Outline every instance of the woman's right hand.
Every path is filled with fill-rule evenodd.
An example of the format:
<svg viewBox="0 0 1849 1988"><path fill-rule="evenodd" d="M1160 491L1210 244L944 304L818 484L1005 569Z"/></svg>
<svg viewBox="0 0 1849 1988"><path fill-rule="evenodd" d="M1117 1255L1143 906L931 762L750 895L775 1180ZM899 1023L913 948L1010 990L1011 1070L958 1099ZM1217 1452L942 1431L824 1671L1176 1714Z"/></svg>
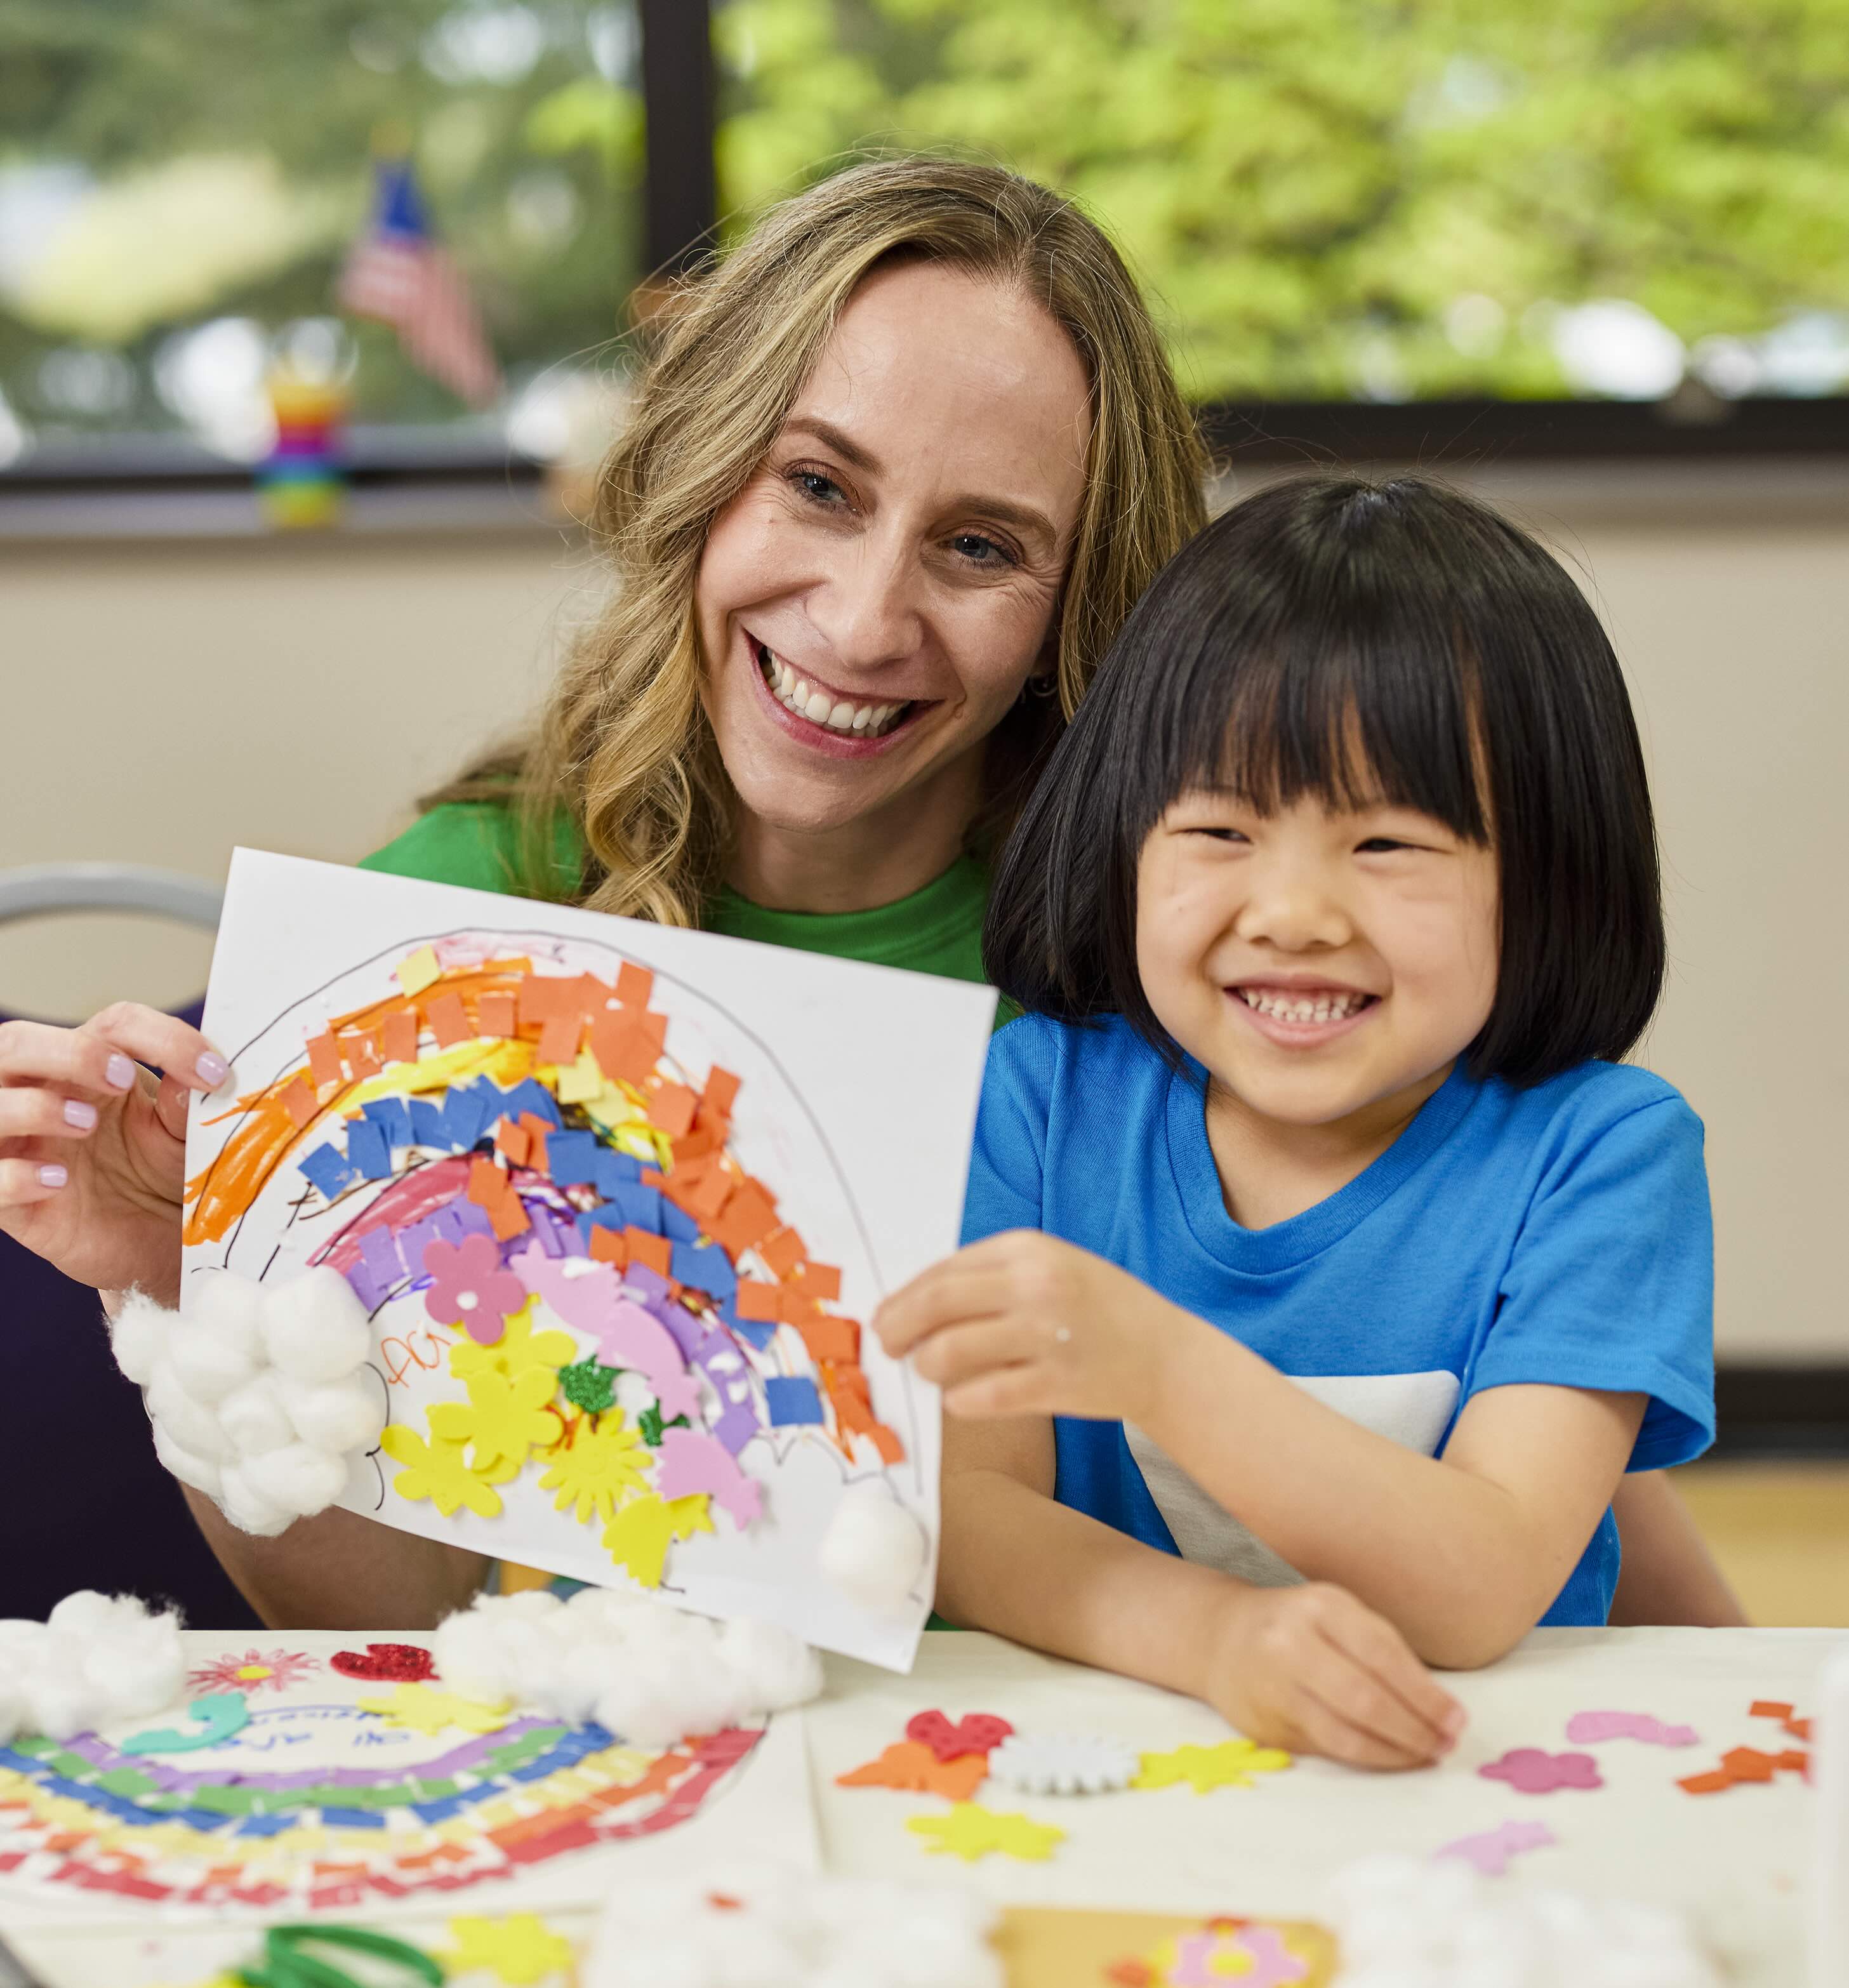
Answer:
<svg viewBox="0 0 1849 1988"><path fill-rule="evenodd" d="M1341 1587L1323 1582L1279 1587L1239 1587L1229 1595L1212 1645L1211 1675L1200 1695L1242 1733L1259 1743L1373 1769L1405 1769L1432 1765L1451 1750L1465 1723L1465 1709L1429 1673L1393 1625Z"/></svg>
<svg viewBox="0 0 1849 1988"><path fill-rule="evenodd" d="M194 1090L208 1094L227 1080L228 1067L194 1028L147 1006L117 1002L75 1030L17 1020L0 1024L0 1228L78 1282L107 1290L137 1286L166 1305L178 1300L187 1097ZM157 1080L150 1063L167 1073Z"/></svg>

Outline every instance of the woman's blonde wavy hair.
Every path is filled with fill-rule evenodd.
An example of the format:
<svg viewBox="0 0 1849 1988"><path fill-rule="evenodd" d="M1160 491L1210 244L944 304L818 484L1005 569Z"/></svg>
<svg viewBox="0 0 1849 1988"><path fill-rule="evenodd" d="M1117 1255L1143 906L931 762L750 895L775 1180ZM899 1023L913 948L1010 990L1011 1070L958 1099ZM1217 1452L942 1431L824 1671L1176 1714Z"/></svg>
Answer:
<svg viewBox="0 0 1849 1988"><path fill-rule="evenodd" d="M979 850L999 846L1110 641L1156 573L1204 522L1202 449L1144 303L1113 245L1068 199L995 166L913 157L852 167L779 205L683 297L638 382L630 417L599 472L591 523L614 565L617 583L607 607L573 647L531 743L489 759L424 803L490 800L518 806L517 884L530 894L667 923L694 925L721 880L733 796L701 701L695 580L711 525L764 460L851 292L877 265L900 258L941 263L1026 289L1070 336L1090 374L1093 421L1086 485L1056 631L1058 698L1023 698L990 736L984 804L969 839ZM561 824L579 829L589 861L562 861Z"/></svg>

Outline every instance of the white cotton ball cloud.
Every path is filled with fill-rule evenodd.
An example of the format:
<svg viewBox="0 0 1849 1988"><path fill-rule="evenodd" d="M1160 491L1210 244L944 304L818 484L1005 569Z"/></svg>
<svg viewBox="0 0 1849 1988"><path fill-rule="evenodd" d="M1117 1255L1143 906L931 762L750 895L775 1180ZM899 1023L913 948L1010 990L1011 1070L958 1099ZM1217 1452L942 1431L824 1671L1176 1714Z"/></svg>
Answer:
<svg viewBox="0 0 1849 1988"><path fill-rule="evenodd" d="M140 1293L131 1293L112 1327L112 1344L121 1371L142 1387L160 1460L174 1477L214 1499L240 1530L269 1537L333 1504L345 1488L350 1457L374 1447L387 1418L384 1390L367 1362L373 1347L366 1310L337 1271L322 1265L289 1283L272 1287L226 1270L189 1283L184 1314L167 1311Z"/></svg>
<svg viewBox="0 0 1849 1988"><path fill-rule="evenodd" d="M656 1747L809 1702L822 1689L821 1665L816 1653L789 1633L766 1624L715 1621L648 1597L612 1590L585 1589L565 1603L543 1593L479 1597L469 1608L449 1617L435 1631L432 1654L445 1682L463 1696L491 1702L512 1700L575 1722L593 1718L625 1740Z"/></svg>
<svg viewBox="0 0 1849 1988"><path fill-rule="evenodd" d="M1720 1988L1720 1976L1678 1915L1658 1909L1526 1888L1506 1878L1488 1882L1459 1860L1381 1855L1350 1865L1331 1881L1325 1916L1337 1934L1344 1958L1343 1988Z"/></svg>
<svg viewBox="0 0 1849 1988"><path fill-rule="evenodd" d="M64 1740L113 1720L148 1716L177 1702L183 1695L186 1671L177 1614L152 1613L138 1599L80 1591L60 1601L44 1623L18 1619L0 1621L0 1743L24 1732Z"/></svg>
<svg viewBox="0 0 1849 1988"><path fill-rule="evenodd" d="M772 1865L720 1865L648 1886L621 1886L610 1895L580 1971L581 1988L1002 1988L1006 1974L989 1938L999 1915L992 1905L968 1891L818 1875Z"/></svg>
<svg viewBox="0 0 1849 1988"><path fill-rule="evenodd" d="M818 1564L825 1578L848 1598L875 1613L891 1613L903 1608L924 1571L929 1544L922 1525L883 1485L868 1482L850 1487L840 1497L818 1550Z"/></svg>

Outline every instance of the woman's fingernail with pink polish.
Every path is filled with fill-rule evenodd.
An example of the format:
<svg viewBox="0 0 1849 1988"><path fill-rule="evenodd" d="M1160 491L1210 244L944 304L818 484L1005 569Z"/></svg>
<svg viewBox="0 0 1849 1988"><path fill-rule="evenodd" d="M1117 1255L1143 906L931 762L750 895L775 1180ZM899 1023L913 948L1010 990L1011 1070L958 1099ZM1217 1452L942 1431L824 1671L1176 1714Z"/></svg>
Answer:
<svg viewBox="0 0 1849 1988"><path fill-rule="evenodd" d="M214 1052L206 1051L196 1060L195 1070L197 1078L211 1090L216 1090L225 1080L228 1073L228 1065L224 1059Z"/></svg>
<svg viewBox="0 0 1849 1988"><path fill-rule="evenodd" d="M118 1052L110 1055L106 1068L106 1080L110 1086L117 1090L126 1090L132 1086L134 1078L134 1064L128 1057Z"/></svg>
<svg viewBox="0 0 1849 1988"><path fill-rule="evenodd" d="M94 1129L98 1122L98 1114L96 1107L81 1100L72 1099L65 1100L63 1107L63 1115L66 1124L84 1131Z"/></svg>
<svg viewBox="0 0 1849 1988"><path fill-rule="evenodd" d="M69 1178L67 1168L61 1165L50 1164L39 1167L37 1177L40 1185L49 1188L59 1188L66 1185Z"/></svg>

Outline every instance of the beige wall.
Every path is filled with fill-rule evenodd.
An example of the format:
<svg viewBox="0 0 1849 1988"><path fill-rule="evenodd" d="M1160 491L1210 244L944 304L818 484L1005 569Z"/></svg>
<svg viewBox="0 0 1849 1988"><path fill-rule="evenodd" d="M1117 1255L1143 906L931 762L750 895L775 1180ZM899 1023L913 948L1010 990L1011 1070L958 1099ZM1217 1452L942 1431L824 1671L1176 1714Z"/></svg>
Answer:
<svg viewBox="0 0 1849 1988"><path fill-rule="evenodd" d="M1849 728L1849 477L1745 470L1486 476L1482 483L1580 563L1628 669L1651 759L1664 844L1675 965L1666 1002L1643 1058L1682 1087L1706 1121L1718 1227L1720 1347L1734 1360L1849 1361L1849 1326L1836 1259L1849 1175L1841 1155L1849 1110L1849 782L1844 778ZM406 820L413 796L528 709L550 665L562 624L587 600L583 555L556 534L532 526L438 536L353 534L286 544L259 539L0 542L0 725L7 771L0 800L0 866L73 857L135 859L218 877L235 841L336 860L353 859ZM113 993L177 1000L204 984L205 943L137 921L80 920L0 928L0 1006L76 1015Z"/></svg>

